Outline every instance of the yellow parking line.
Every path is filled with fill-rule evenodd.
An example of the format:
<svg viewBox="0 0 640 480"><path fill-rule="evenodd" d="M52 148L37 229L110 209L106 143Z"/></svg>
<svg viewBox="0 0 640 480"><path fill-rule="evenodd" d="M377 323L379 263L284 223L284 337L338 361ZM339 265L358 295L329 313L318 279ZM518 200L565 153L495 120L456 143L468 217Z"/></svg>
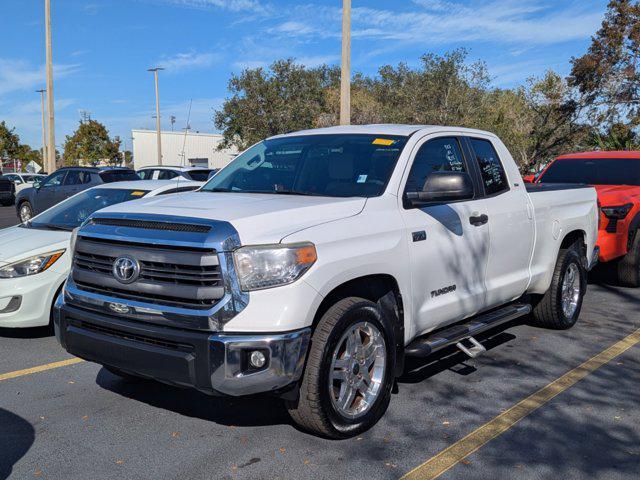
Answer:
<svg viewBox="0 0 640 480"><path fill-rule="evenodd" d="M77 358L74 358L66 360L60 361L38 366L26 369L0 374L0 381L6 380L49 370L71 365L83 362L84 360Z"/></svg>
<svg viewBox="0 0 640 480"><path fill-rule="evenodd" d="M509 429L521 420L584 378L640 342L640 328L633 333L585 362L523 400L498 416L447 448L403 476L401 480L424 480L435 479L464 459L478 450L483 446Z"/></svg>

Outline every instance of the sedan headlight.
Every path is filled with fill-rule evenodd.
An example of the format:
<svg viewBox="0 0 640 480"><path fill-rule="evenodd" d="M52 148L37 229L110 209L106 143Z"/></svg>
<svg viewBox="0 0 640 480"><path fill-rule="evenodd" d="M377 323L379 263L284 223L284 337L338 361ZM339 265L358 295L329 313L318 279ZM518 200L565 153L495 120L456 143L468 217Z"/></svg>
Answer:
<svg viewBox="0 0 640 480"><path fill-rule="evenodd" d="M61 250L53 252L39 255L15 262L0 268L0 279L23 277L40 273L48 269L64 254L65 250Z"/></svg>
<svg viewBox="0 0 640 480"><path fill-rule="evenodd" d="M289 284L301 277L317 260L317 255L315 247L312 243L298 243L300 244L278 245L250 246L240 248L234 252L234 260L242 291L259 290Z"/></svg>

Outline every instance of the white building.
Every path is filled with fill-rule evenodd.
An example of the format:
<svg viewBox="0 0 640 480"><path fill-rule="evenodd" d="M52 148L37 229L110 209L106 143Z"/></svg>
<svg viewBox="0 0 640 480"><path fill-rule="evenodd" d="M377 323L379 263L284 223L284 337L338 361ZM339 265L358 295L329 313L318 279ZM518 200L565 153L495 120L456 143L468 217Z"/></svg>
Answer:
<svg viewBox="0 0 640 480"><path fill-rule="evenodd" d="M223 137L219 134L197 133L190 132L185 136L184 132L163 131L161 135L162 157L162 165L172 165L197 166L213 168L221 168L227 165L238 153L235 149L218 150L218 146L222 141ZM138 169L159 164L157 157L157 136L155 130L145 130L137 129L132 131L134 169Z"/></svg>

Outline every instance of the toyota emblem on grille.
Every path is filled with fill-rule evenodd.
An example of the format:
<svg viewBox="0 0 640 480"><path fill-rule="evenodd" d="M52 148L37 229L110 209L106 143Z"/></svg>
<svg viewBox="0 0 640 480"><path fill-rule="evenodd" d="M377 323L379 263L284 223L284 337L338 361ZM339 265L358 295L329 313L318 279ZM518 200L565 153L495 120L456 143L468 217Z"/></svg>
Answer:
<svg viewBox="0 0 640 480"><path fill-rule="evenodd" d="M120 256L114 262L112 271L114 276L120 283L127 284L134 282L138 277L140 273L140 263L135 259L128 256Z"/></svg>

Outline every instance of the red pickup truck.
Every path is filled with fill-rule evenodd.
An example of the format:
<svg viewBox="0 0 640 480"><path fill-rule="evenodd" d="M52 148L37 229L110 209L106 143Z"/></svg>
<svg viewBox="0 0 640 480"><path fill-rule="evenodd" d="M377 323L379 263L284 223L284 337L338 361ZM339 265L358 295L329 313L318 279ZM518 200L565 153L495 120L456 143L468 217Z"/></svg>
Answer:
<svg viewBox="0 0 640 480"><path fill-rule="evenodd" d="M539 183L582 183L594 186L597 191L600 210L600 219L597 245L600 249L600 262L612 262L621 285L636 287L640 286L640 151L611 151L609 152L591 152L567 154L559 157L545 168L534 182Z"/></svg>

